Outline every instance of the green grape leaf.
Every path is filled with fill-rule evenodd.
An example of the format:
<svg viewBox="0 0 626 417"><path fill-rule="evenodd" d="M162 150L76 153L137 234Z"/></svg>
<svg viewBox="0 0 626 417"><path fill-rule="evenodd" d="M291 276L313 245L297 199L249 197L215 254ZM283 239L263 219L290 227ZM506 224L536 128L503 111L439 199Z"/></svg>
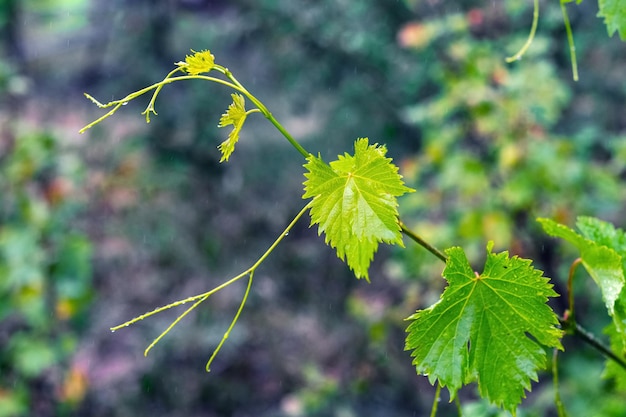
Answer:
<svg viewBox="0 0 626 417"><path fill-rule="evenodd" d="M593 279L600 288L604 302L610 315L614 314L615 304L624 286L624 274L622 258L615 250L605 245L611 239L607 233L606 224L598 228L594 228L588 218L582 218L578 226L582 226L585 233L592 237L598 238L605 233L605 238L598 242L582 236L566 226L549 219L541 218L538 221L546 233L554 237L559 237L573 244L580 252L583 265Z"/></svg>
<svg viewBox="0 0 626 417"><path fill-rule="evenodd" d="M340 155L336 161L326 164L320 156L310 156L305 165L307 171L303 198L313 198L311 209L311 225L318 224L318 234L325 233L326 243L336 249L338 258L345 259L358 278L365 278L369 281L368 268L380 242L403 245L398 220L397 197L413 190L405 186L396 166L386 156L386 146L370 145L367 138L359 138L355 143L355 153Z"/></svg>
<svg viewBox="0 0 626 417"><path fill-rule="evenodd" d="M225 127L229 125L234 125L233 129L229 134L228 139L221 143L218 147L222 155L220 162L227 161L234 150L235 146L239 139L239 134L247 116L247 113L245 109L245 100L242 95L233 93L235 94L231 94L233 101L229 106L226 112L221 116L218 127Z"/></svg>
<svg viewBox="0 0 626 417"><path fill-rule="evenodd" d="M616 32L618 32L621 39L626 41L626 2L623 0L598 0L599 11L597 16L603 18L607 29L608 35L611 36Z"/></svg>
<svg viewBox="0 0 626 417"><path fill-rule="evenodd" d="M476 381L481 396L515 415L516 407L531 387L530 380L537 381L537 371L546 367L546 354L543 346L562 349L560 339L563 333L557 326L559 322L557 316L547 304L548 298L559 296L553 290L548 278L543 277L542 272L533 268L530 260L515 257L510 258L507 251L497 254L492 253L493 241L487 245L487 257L483 273L479 275L473 271L463 250L458 247L446 249L448 257L443 274L448 284L439 301L427 309L418 311L407 319L412 321L407 329L406 350L410 350L417 373L426 374L433 385L437 379L440 385L448 387L452 399L462 385Z"/></svg>

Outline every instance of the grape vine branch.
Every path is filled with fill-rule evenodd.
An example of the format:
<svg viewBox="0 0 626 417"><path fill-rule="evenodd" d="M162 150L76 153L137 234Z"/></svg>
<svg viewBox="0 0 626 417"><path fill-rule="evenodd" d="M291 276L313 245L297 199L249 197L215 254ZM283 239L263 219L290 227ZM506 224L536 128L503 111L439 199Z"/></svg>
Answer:
<svg viewBox="0 0 626 417"><path fill-rule="evenodd" d="M191 303L145 350L145 356L178 323L212 295L246 277L247 284L240 304L229 326L207 362L207 372L241 315L251 289L255 272L305 213L310 210L311 226L318 224L318 232L355 273L356 277L369 280L368 269L380 242L403 246L402 235L407 236L445 264L442 275L449 282L438 303L412 315L407 330L406 349L411 351L417 372L426 375L437 388L431 415L435 416L440 389L446 385L460 410L457 392L460 387L476 381L481 396L514 415L532 380L538 380L537 372L547 367L545 348L562 349L561 340L564 335L576 335L621 368L626 369L626 359L614 346L623 346L626 352L626 297L622 259L626 259L626 234L596 219L581 218L578 225L585 237L564 226L547 219L539 219L546 232L574 244L581 252L581 257L572 265L568 282L568 309L563 317L557 315L546 303L549 297L558 296L548 279L527 260L509 256L508 252L492 253L493 243L487 244L487 258L482 274L471 268L462 248L454 247L441 251L406 226L399 218L397 197L415 191L405 186L397 168L386 155L386 147L362 138L355 140L354 154L345 153L329 163L305 150L276 119L263 103L243 86L228 69L216 63L210 51L193 52L161 81L104 105L90 95L84 95L100 108L111 110L82 129L82 133L116 113L126 103L150 92L152 96L143 114L149 124L151 114L156 115L156 98L164 86L178 81L201 80L212 82L234 90L231 103L220 119L219 127L233 126L228 138L217 147L222 155L221 162L228 161L239 139L239 134L248 116L260 112L306 160L303 199L311 199L252 266L207 292L170 303L111 328L115 331L172 308ZM572 291L573 274L580 263L601 288L609 315L614 317L612 347L607 347L575 321ZM536 13L529 41L516 57L522 55L532 40L537 17ZM558 384L555 359L553 364L554 384ZM246 98L255 106L246 111ZM557 386L555 402L561 411ZM223 77L202 75L214 71Z"/></svg>

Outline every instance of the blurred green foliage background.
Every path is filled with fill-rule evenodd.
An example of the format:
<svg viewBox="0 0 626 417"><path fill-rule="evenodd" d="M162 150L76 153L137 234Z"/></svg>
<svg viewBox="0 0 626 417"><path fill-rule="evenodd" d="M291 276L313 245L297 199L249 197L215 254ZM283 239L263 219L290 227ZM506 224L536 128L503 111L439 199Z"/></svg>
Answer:
<svg viewBox="0 0 626 417"><path fill-rule="evenodd" d="M496 249L533 259L562 293L574 251L543 235L534 219L542 215L572 225L577 215L597 216L624 226L626 195L626 58L624 42L608 36L593 2L568 5L579 59L580 82L573 82L560 6L542 1L538 34L524 59L509 65L503 61L524 43L532 20L531 2L322 0L111 0L3 0L0 11L0 416L357 416L422 416L429 411L434 391L425 378L416 375L404 350L404 318L437 300L443 286L441 263L409 241L406 249L380 248L371 272L372 284L357 281L303 220L259 271L248 306L208 375L203 366L238 307L242 286L213 297L143 359L142 350L176 315L167 313L111 335L108 328L160 305L201 292L248 267L302 207L302 158L267 123L252 116L229 163L220 165L216 147L227 135L216 127L231 92L200 81L168 86L161 94L151 124L143 123L143 103L132 103L81 137L76 131L102 113L81 96L85 91L105 102L160 80L190 50L208 49L252 91L308 150L330 159L350 148L358 136L386 145L408 184L418 191L400 200L402 220L440 248L460 245L479 266L487 240L495 240ZM602 378L603 358L575 340L567 339L561 361L562 396L571 415L624 416L626 397ZM598 291L582 273L575 284L580 321L599 335L607 322ZM556 416L548 373L524 402L523 416ZM497 415L469 387L460 392L467 416ZM457 415L444 400L439 415ZM553 306L560 314L566 306L562 296Z"/></svg>

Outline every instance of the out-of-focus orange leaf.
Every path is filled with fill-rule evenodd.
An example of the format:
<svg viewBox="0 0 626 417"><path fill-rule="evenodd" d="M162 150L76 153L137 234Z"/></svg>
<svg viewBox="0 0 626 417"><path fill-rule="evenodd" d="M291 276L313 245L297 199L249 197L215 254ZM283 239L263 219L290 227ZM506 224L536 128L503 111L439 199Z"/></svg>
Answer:
<svg viewBox="0 0 626 417"><path fill-rule="evenodd" d="M66 376L62 386L60 396L62 401L74 404L80 403L85 397L89 384L89 379L87 374L82 367L74 365L69 371Z"/></svg>
<svg viewBox="0 0 626 417"><path fill-rule="evenodd" d="M415 22L410 22L401 28L397 35L397 41L400 46L406 48L423 48L431 41L433 33L426 25L413 21Z"/></svg>

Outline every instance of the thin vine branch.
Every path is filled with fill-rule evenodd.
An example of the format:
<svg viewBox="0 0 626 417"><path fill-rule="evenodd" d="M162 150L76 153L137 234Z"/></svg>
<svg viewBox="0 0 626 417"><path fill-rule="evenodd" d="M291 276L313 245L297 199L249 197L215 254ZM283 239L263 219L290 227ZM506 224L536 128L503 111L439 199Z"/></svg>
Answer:
<svg viewBox="0 0 626 417"><path fill-rule="evenodd" d="M145 350L144 352L144 356L147 356L151 349L164 337L169 333L171 329L175 327L180 321L192 311L209 297L209 294L202 297L191 306L187 309L174 320L159 336L155 338Z"/></svg>
<svg viewBox="0 0 626 417"><path fill-rule="evenodd" d="M572 320L566 320L563 318L559 318L562 327L568 332L570 332L580 338L586 343L598 351L603 355L616 363L626 371L626 359L618 355L596 338L596 336L587 330L578 323Z"/></svg>
<svg viewBox="0 0 626 417"><path fill-rule="evenodd" d="M166 85L178 81L194 79L204 80L214 82L231 88L243 94L257 106L258 110L263 114L301 155L307 158L311 155L306 149L305 150L278 121L261 101L248 91L234 76L227 68L216 64L213 69L225 75L231 82L215 77L200 75L187 75L172 77L176 72L184 70L182 66L180 66L171 71L163 80L159 82L127 95L126 97L103 104L90 95L85 93L86 97L100 108L105 108L114 107L109 112L80 129L78 133L83 133L92 127L113 115L118 109L132 100L153 90L154 92L148 105L141 114L145 115L147 124L150 122L150 114L158 115L155 109L156 99L162 88Z"/></svg>
<svg viewBox="0 0 626 417"><path fill-rule="evenodd" d="M440 403L441 386L442 385L438 383L437 385L433 403L431 410L430 417L435 417L437 412L439 401Z"/></svg>
<svg viewBox="0 0 626 417"><path fill-rule="evenodd" d="M157 308L149 312L136 317L121 324L110 328L111 331L114 332L120 329L128 326L159 313L190 302L199 300L203 301L210 296L232 284L248 274L248 270L247 270L207 292L186 298Z"/></svg>
<svg viewBox="0 0 626 417"><path fill-rule="evenodd" d="M154 102L158 93L164 85L184 80L200 79L210 81L227 86L235 90L245 94L239 87L233 84L219 78L199 75L184 75L186 76L171 77L129 94L126 97L103 104L90 95L85 93L85 97L101 108L106 108L115 106L111 111L90 123L79 130L79 133L83 133L97 124L111 116L122 106L148 92L152 90L156 90L147 108L141 114L145 114L148 122L150 113L157 114L154 110ZM175 69L170 74L179 70Z"/></svg>
<svg viewBox="0 0 626 417"><path fill-rule="evenodd" d="M161 84L156 88L150 101L147 107L142 114L144 114L146 118L146 123L150 123L150 113L157 115L155 108L155 103L157 96L165 84ZM174 75L177 71L182 71L182 67L178 67L167 74L164 80L168 79Z"/></svg>
<svg viewBox="0 0 626 417"><path fill-rule="evenodd" d="M311 201L300 210L300 211L270 246L250 268L207 292L176 301L136 317L119 325L109 328L112 332L128 326L156 314L193 301L196 301L181 314L156 338L152 342L143 353L147 355L152 348L177 324L192 311L212 295L234 283L245 276L249 277L248 285L239 308L230 325L206 365L207 371L209 371L212 362L226 340L229 336L232 329L236 323L242 311L249 294L253 276L255 271L265 260L269 255L285 237L298 221L311 206Z"/></svg>
<svg viewBox="0 0 626 417"><path fill-rule="evenodd" d="M570 50L570 57L572 68L572 73L574 81L578 81L579 80L576 54L576 50L574 42L573 35L569 18L566 7L566 0L561 0L560 3L565 27L568 41L568 45Z"/></svg>
<svg viewBox="0 0 626 417"><path fill-rule="evenodd" d="M528 49L533 42L538 24L539 12L539 4L538 0L534 0L533 20L530 32L528 37L525 43L519 51L511 57L508 57L504 60L508 63L510 63L521 59Z"/></svg>
<svg viewBox="0 0 626 417"><path fill-rule="evenodd" d="M253 102L266 118L270 121L298 152L306 158L308 158L311 154L303 148L300 144L278 121L261 101L247 90L234 76L228 69L224 69L224 73L241 92Z"/></svg>
<svg viewBox="0 0 626 417"><path fill-rule="evenodd" d="M577 258L572 264L569 269L567 289L568 293L568 310L565 319L570 320L568 319L574 320L575 314L574 303L573 280L574 275L577 268L582 262L582 258Z"/></svg>
<svg viewBox="0 0 626 417"><path fill-rule="evenodd" d="M555 396L555 404L558 413L558 417L567 417L565 409L560 396L559 386L558 367L558 349L553 349L552 371L553 375L553 381Z"/></svg>
<svg viewBox="0 0 626 417"><path fill-rule="evenodd" d="M455 396L455 404L457 408L458 413L458 417L463 417L463 411L461 405L460 400L458 396L459 395Z"/></svg>
<svg viewBox="0 0 626 417"><path fill-rule="evenodd" d="M248 284L246 288L245 292L239 307L231 323L226 331L223 336L220 342L209 359L206 365L206 371L210 373L210 366L228 337L229 337L230 333L235 325L244 307L248 297L251 287L253 281L254 271L251 271L249 274Z"/></svg>
<svg viewBox="0 0 626 417"><path fill-rule="evenodd" d="M414 232L408 228L406 226L402 221L399 221L399 225L401 229L402 233L403 233L418 244L423 247L435 256L445 263L447 260L447 256L441 251L435 247L430 244Z"/></svg>

